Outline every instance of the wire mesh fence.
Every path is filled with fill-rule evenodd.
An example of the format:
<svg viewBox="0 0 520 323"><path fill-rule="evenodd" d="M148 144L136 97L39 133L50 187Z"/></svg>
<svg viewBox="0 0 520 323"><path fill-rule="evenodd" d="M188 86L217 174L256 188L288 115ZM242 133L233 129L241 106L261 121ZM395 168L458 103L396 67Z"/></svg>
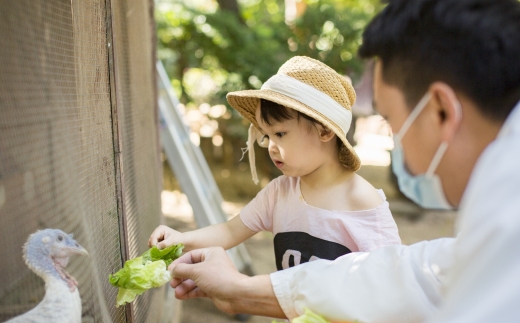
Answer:
<svg viewBox="0 0 520 323"><path fill-rule="evenodd" d="M147 0L16 0L0 0L0 146L0 302L0 322L30 310L43 298L44 282L27 268L22 258L22 246L29 234L39 229L51 227L70 233L89 251L90 257L72 258L68 270L79 282L84 322L160 322L164 290L159 289L146 293L130 306L115 308L117 289L108 284L108 275L118 270L125 260L144 252L149 233L160 223L160 181L155 88L152 2Z"/></svg>

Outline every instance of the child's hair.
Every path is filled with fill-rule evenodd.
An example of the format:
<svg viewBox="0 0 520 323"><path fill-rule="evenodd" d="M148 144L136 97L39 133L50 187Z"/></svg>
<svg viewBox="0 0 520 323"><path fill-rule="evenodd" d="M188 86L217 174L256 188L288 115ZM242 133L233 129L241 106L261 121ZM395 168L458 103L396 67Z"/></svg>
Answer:
<svg viewBox="0 0 520 323"><path fill-rule="evenodd" d="M278 122L282 122L288 120L294 119L294 115L292 115L287 107L271 101L263 99L260 99L260 116L263 122L269 125L271 125L274 121ZM327 129L322 123L301 112L294 110L297 114L298 121L301 116L314 124L318 124L322 126ZM343 144L336 135L336 143L339 150L343 145Z"/></svg>

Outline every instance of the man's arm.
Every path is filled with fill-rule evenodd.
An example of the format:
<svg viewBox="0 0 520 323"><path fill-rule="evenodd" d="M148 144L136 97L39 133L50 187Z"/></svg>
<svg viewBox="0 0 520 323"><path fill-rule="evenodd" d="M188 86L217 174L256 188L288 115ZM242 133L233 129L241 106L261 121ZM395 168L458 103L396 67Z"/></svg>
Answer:
<svg viewBox="0 0 520 323"><path fill-rule="evenodd" d="M222 248L211 248L194 250L185 254L171 264L169 268L172 272L173 279L170 284L175 290L176 297L180 299L186 299L198 297L209 297L221 311L233 314L242 313L282 318L286 318L278 303L272 287L270 277L266 275L251 277L239 273L230 259Z"/></svg>
<svg viewBox="0 0 520 323"><path fill-rule="evenodd" d="M441 291L446 279L446 275L453 263L453 250L455 238L444 238L408 246L385 246L368 253L352 253L339 258L334 261L318 260L271 274L273 289L285 316L291 319L303 314L305 307L334 321L384 322L421 322L436 312L441 299Z"/></svg>
<svg viewBox="0 0 520 323"><path fill-rule="evenodd" d="M196 250L184 255L169 266L173 277L171 286L175 288L176 298L183 299L206 297L212 299L218 308L229 313L244 313L275 317L285 317L292 319L302 314L305 307L334 321L387 322L418 322L423 321L435 312L440 302L440 292L446 273L453 263L453 247L455 239L445 238L427 242L423 242L410 246L391 246L383 247L369 253L354 253L341 257L334 261L319 260L297 266L265 276L248 277L239 273L223 249L215 248Z"/></svg>
<svg viewBox="0 0 520 323"><path fill-rule="evenodd" d="M519 193L520 173L518 163L520 156L520 104L508 120L500 137L487 147L474 169L470 183L466 190L459 216L459 225L460 231L455 252L457 263L452 269L442 308L429 322L481 323L486 322L520 322L520 204Z"/></svg>

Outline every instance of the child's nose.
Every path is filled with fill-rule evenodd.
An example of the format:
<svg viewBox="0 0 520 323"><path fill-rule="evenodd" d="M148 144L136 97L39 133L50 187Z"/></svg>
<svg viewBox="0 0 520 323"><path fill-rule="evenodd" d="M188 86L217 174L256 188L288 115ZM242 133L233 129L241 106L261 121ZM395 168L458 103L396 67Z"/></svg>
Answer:
<svg viewBox="0 0 520 323"><path fill-rule="evenodd" d="M268 151L271 152L277 152L278 150L278 148L276 144L273 140L269 140Z"/></svg>

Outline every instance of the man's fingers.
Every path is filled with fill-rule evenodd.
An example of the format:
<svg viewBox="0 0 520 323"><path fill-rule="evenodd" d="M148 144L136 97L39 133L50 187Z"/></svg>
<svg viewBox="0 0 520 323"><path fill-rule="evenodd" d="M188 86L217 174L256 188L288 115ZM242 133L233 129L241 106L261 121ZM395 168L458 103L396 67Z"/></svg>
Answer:
<svg viewBox="0 0 520 323"><path fill-rule="evenodd" d="M186 253L177 259L168 266L168 270L170 271L172 279L169 285L173 288L176 288L186 279L191 277L192 271L189 270L189 268L181 268L184 266L188 266L192 263L192 259L190 253Z"/></svg>
<svg viewBox="0 0 520 323"><path fill-rule="evenodd" d="M207 283L208 273L212 273L215 267L220 268L219 263L211 260L215 255L220 256L221 254L227 257L223 248L215 248L199 249L191 251L183 255L174 261L168 268L171 272L172 279L170 284L175 290L176 297L180 299L185 299L199 297L208 297ZM236 271L228 257L224 262L227 265L231 264L232 269Z"/></svg>
<svg viewBox="0 0 520 323"><path fill-rule="evenodd" d="M195 264L204 261L205 257L205 253L206 253L208 249L197 249L186 253L174 261L170 264L169 269L171 271L179 264ZM173 271L171 276L180 278L183 276L179 276L175 275ZM178 272L178 269L175 270Z"/></svg>
<svg viewBox="0 0 520 323"><path fill-rule="evenodd" d="M187 293L191 290L197 287L194 281L190 279L186 279L188 280L183 280L181 281L174 287L176 291L176 295L182 295Z"/></svg>
<svg viewBox="0 0 520 323"><path fill-rule="evenodd" d="M197 287L188 292L185 296L186 296L186 299L195 298L207 297L207 294L199 288Z"/></svg>
<svg viewBox="0 0 520 323"><path fill-rule="evenodd" d="M202 297L206 297L207 295L199 288L198 287L193 280L189 279L185 280L179 285L175 289L175 294L176 298L181 299L185 299Z"/></svg>
<svg viewBox="0 0 520 323"><path fill-rule="evenodd" d="M170 285L172 288L176 288L178 286L184 281L184 279L176 278L172 278L171 282L170 280Z"/></svg>
<svg viewBox="0 0 520 323"><path fill-rule="evenodd" d="M171 263L168 267L168 270L172 273L172 277L175 277L173 271L175 267L180 264L192 264L191 252L189 252L182 255Z"/></svg>
<svg viewBox="0 0 520 323"><path fill-rule="evenodd" d="M181 284L184 280L189 279L194 279L195 274L195 270L194 265L204 260L205 256L203 254L205 249L199 249L187 253L183 255L170 264L168 268L170 271L172 278L170 285L174 288Z"/></svg>
<svg viewBox="0 0 520 323"><path fill-rule="evenodd" d="M170 264L168 268L171 274L172 278L170 284L173 288L177 288L181 284L187 279L193 279L194 271L192 267L195 263L193 259L197 260L201 258L197 256L194 258L193 255L194 251L185 254L180 257Z"/></svg>
<svg viewBox="0 0 520 323"><path fill-rule="evenodd" d="M207 297L207 294L197 287L195 287L195 288L187 292L182 294L177 291L177 288L175 291L175 296L177 299L184 300L188 299L195 298Z"/></svg>
<svg viewBox="0 0 520 323"><path fill-rule="evenodd" d="M182 280L187 279L192 279L195 274L194 271L193 264L191 263L182 263L174 264L172 263L169 268L170 268L171 275L173 279L178 279Z"/></svg>

